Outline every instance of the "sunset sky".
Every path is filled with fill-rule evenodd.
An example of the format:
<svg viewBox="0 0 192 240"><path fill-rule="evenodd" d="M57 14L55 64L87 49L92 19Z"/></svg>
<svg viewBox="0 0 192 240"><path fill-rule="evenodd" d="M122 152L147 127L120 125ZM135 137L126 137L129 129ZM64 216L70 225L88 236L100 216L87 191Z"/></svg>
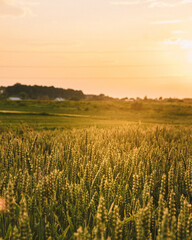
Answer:
<svg viewBox="0 0 192 240"><path fill-rule="evenodd" d="M116 97L134 97L138 96L159 97L192 97L192 0L69 0L0 0L0 85L7 86L15 83L44 85L67 88L80 89L85 93L104 94Z"/></svg>

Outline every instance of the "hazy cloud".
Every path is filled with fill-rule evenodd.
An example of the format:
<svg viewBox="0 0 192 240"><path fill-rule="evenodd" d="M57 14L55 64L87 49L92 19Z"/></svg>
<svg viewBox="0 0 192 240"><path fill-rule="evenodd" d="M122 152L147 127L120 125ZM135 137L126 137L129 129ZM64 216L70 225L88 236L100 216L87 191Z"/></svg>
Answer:
<svg viewBox="0 0 192 240"><path fill-rule="evenodd" d="M149 4L150 9L151 8L158 7L175 7L183 5L192 3L192 0L183 0L181 1L170 2L170 4L167 0L166 2L164 1L154 1Z"/></svg>
<svg viewBox="0 0 192 240"><path fill-rule="evenodd" d="M181 34L186 33L184 31L180 30L175 30L171 32L174 34Z"/></svg>
<svg viewBox="0 0 192 240"><path fill-rule="evenodd" d="M40 4L39 0L26 0L0 0L0 17L6 16L10 16L19 17L23 16L26 14L28 14L32 16L36 16L34 12L32 11L34 7L38 6Z"/></svg>
<svg viewBox="0 0 192 240"><path fill-rule="evenodd" d="M12 0L0 0L0 16L16 16L16 17L25 15L25 10L22 6L18 5L16 1Z"/></svg>
<svg viewBox="0 0 192 240"><path fill-rule="evenodd" d="M192 0L185 0L181 1L181 4L185 4L192 3Z"/></svg>
<svg viewBox="0 0 192 240"><path fill-rule="evenodd" d="M192 49L192 40L188 40L180 38L176 39L168 39L164 41L164 44L167 45L173 45L178 46L183 49Z"/></svg>
<svg viewBox="0 0 192 240"><path fill-rule="evenodd" d="M161 8L166 7L175 7L178 3L173 4L175 3L171 3L160 1L153 1L155 2L151 2L149 5L149 8L153 8L157 7Z"/></svg>

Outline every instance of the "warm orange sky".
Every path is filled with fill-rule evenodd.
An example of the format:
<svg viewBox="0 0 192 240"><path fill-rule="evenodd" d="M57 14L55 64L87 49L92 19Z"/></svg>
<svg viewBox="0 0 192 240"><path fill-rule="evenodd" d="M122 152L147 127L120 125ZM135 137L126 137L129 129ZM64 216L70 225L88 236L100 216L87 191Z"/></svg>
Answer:
<svg viewBox="0 0 192 240"><path fill-rule="evenodd" d="M116 97L134 97L138 96L159 97L192 97L192 0L70 0L0 0L0 85L11 85L19 82L24 84L53 85L57 87L80 89L85 93L102 93Z"/></svg>

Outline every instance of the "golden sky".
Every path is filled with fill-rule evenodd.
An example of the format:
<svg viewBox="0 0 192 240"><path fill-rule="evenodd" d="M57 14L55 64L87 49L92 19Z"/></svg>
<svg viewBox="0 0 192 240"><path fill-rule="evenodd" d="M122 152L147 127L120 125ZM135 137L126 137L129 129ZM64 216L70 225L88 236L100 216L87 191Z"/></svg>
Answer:
<svg viewBox="0 0 192 240"><path fill-rule="evenodd" d="M192 97L192 0L53 0L0 0L0 85L11 85L16 83L45 85L58 87L80 89L85 93L105 94L116 97L134 97L138 96L159 97Z"/></svg>

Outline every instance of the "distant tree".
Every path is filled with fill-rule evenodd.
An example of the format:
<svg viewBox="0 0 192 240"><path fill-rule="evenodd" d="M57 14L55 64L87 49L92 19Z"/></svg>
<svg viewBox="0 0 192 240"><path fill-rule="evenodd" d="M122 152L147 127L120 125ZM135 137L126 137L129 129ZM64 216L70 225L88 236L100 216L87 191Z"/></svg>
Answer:
<svg viewBox="0 0 192 240"><path fill-rule="evenodd" d="M124 97L124 98L119 99L123 101L128 101L128 97Z"/></svg>
<svg viewBox="0 0 192 240"><path fill-rule="evenodd" d="M29 97L27 93L25 92L21 92L20 94L19 92L19 97L22 99L28 99Z"/></svg>
<svg viewBox="0 0 192 240"><path fill-rule="evenodd" d="M160 96L159 99L161 102L163 100L162 96Z"/></svg>

